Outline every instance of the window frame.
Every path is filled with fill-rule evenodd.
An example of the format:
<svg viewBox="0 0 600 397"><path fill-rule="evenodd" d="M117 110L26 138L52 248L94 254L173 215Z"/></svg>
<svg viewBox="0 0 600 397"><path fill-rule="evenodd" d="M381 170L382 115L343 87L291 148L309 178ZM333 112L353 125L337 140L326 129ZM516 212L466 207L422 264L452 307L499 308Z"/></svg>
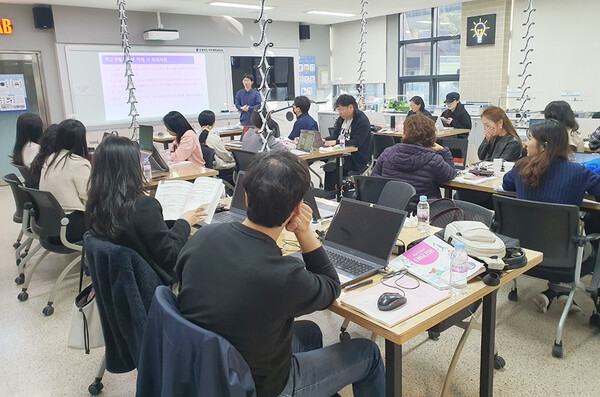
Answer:
<svg viewBox="0 0 600 397"><path fill-rule="evenodd" d="M406 83L419 82L429 82L429 95L430 101L429 105L437 105L440 99L438 96L438 82L459 81L460 73L452 74L438 74L437 54L438 50L438 43L445 41L460 40L462 34L454 35L437 36L439 29L439 7L434 7L430 9L431 13L431 20L430 37L426 38L408 39L404 40L404 32L403 27L405 16L405 12L398 15L399 32L398 53L398 95L405 95L404 86ZM404 76L405 46L411 44L419 44L422 43L430 43L430 73L425 75Z"/></svg>

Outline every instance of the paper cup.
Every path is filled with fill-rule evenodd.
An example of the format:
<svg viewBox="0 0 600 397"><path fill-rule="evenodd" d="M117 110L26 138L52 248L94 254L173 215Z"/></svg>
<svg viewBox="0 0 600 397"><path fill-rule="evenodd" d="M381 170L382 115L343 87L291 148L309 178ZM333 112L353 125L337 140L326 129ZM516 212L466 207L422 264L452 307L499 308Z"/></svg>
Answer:
<svg viewBox="0 0 600 397"><path fill-rule="evenodd" d="M500 174L502 170L503 159L499 158L493 160L493 171L495 175L500 175Z"/></svg>

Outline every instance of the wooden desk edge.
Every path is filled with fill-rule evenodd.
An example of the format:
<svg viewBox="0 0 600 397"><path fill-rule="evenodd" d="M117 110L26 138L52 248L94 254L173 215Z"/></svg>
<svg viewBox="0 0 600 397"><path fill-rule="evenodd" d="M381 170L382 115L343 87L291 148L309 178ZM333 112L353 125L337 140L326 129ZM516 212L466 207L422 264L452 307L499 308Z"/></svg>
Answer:
<svg viewBox="0 0 600 397"><path fill-rule="evenodd" d="M418 335L470 305L475 302L481 299L488 294L508 283L540 263L543 258L543 253L525 249L526 254L528 258L528 262L526 266L503 273L499 286L485 286L481 280L474 281L470 281L469 286L473 283L478 283L481 287L458 302L448 305L453 296L404 321L393 327L387 327L368 317L362 313L346 306L341 305L338 300L328 309L333 312L397 344L403 344ZM432 311L441 310L434 315L431 315ZM380 277L380 274L373 277Z"/></svg>

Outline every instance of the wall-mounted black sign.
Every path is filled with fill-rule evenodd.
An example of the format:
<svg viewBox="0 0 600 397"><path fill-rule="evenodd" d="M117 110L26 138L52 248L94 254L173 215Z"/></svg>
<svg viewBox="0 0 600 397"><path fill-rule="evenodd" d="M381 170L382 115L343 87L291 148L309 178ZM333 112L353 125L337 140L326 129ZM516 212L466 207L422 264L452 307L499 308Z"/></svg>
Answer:
<svg viewBox="0 0 600 397"><path fill-rule="evenodd" d="M496 20L496 14L487 14L489 15L484 15L467 18L467 39L466 46L472 46L495 44Z"/></svg>

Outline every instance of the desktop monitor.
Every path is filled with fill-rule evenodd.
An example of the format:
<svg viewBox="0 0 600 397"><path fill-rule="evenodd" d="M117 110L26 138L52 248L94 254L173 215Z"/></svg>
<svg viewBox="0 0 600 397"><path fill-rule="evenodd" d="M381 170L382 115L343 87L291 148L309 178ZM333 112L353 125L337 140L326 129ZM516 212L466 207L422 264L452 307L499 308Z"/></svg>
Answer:
<svg viewBox="0 0 600 397"><path fill-rule="evenodd" d="M149 151L153 151L153 126L141 125L139 127L139 143L140 149Z"/></svg>

